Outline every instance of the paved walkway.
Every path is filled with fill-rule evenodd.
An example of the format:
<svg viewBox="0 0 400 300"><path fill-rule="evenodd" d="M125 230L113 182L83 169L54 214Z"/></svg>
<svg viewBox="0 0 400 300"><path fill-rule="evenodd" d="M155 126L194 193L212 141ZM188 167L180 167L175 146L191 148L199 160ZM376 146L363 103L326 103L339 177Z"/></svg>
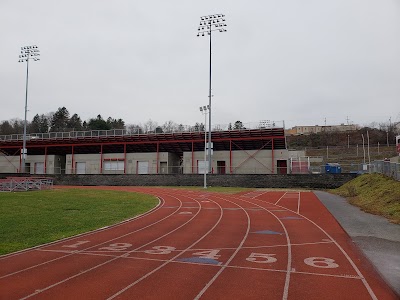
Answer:
<svg viewBox="0 0 400 300"><path fill-rule="evenodd" d="M348 203L344 198L321 191L316 191L315 193L321 201L332 214L349 235L353 241L363 252L373 264L390 286L400 295L400 225L393 224L389 222L385 218L366 213Z"/></svg>

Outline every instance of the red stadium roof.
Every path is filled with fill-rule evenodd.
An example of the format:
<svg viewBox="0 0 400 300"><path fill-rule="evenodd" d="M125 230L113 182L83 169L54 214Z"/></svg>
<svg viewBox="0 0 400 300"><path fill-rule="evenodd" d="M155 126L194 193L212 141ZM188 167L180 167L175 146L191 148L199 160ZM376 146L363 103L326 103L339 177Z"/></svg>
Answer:
<svg viewBox="0 0 400 300"><path fill-rule="evenodd" d="M29 155L41 155L46 154L63 155L70 154L73 148L73 153L98 153L102 150L103 153L123 153L126 146L126 153L157 152L170 152L180 155L184 152L199 151L204 151L204 132L153 133L145 134L127 134L125 130L115 131L97 131L79 132L36 134L29 135L27 139L27 147ZM250 129L222 131L212 131L212 137L213 147L214 151L247 150L272 149L286 149L285 137L283 128L267 128L263 129ZM12 136L0 136L0 151L7 155L19 155L22 145L22 135L14 135Z"/></svg>

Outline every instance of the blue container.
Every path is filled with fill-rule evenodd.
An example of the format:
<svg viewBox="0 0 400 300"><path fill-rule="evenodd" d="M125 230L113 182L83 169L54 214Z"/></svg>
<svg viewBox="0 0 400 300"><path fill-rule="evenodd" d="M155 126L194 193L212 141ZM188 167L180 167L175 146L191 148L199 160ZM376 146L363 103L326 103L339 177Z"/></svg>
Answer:
<svg viewBox="0 0 400 300"><path fill-rule="evenodd" d="M341 168L340 164L336 163L327 163L325 166L325 173L338 174L342 173L341 172Z"/></svg>

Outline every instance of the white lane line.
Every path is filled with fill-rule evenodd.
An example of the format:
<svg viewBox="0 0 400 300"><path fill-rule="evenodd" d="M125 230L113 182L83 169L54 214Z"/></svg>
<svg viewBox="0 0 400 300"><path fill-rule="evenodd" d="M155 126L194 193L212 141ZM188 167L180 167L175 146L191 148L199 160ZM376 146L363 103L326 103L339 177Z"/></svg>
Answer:
<svg viewBox="0 0 400 300"><path fill-rule="evenodd" d="M300 204L301 198L301 194L299 191L298 196L298 201L297 210L297 214L301 213L300 212Z"/></svg>
<svg viewBox="0 0 400 300"><path fill-rule="evenodd" d="M249 201L242 199L238 200L243 201L257 206L264 209L266 211L276 218L279 222L284 230L287 242L288 255L287 262L287 266L286 273L285 282L282 299L287 300L288 298L289 286L290 282L290 278L292 267L291 268L292 258L291 243L289 235L287 230L285 226L278 216L277 216L266 208L262 206ZM283 196L277 201L278 203Z"/></svg>
<svg viewBox="0 0 400 300"><path fill-rule="evenodd" d="M164 200L158 196L157 198L159 201L158 205L149 211L131 218L123 221L117 224L112 225L97 229L87 232L75 235L71 237L64 238L59 240L36 246L26 249L21 250L13 253L0 256L0 260L6 259L32 251L39 249L39 248L52 246L76 239L99 233L99 232L125 225L128 223L132 222L145 217L153 213L162 208L164 208L163 204L165 204Z"/></svg>
<svg viewBox="0 0 400 300"><path fill-rule="evenodd" d="M277 205L282 199L283 198L286 196L287 192L286 192L273 204Z"/></svg>
<svg viewBox="0 0 400 300"><path fill-rule="evenodd" d="M232 203L240 207L245 213L247 217L247 229L245 234L241 242L237 248L225 264L225 267L223 264L221 268L214 276L198 294L198 295L193 299L198 300L215 281L224 270L226 269L230 262L231 262L242 247L249 234L250 230L250 217L245 208L232 201L228 200L227 199L218 197L218 198Z"/></svg>
<svg viewBox="0 0 400 300"><path fill-rule="evenodd" d="M378 300L378 299L370 286L361 272L353 261L345 251L335 239L326 232L326 231L313 221L305 216L301 214L297 214L310 222L318 228L336 245L346 258L358 275L361 279L365 287L373 300ZM316 197L318 201L320 201L316 195L315 196L313 192L309 192L312 194ZM295 211L288 209L294 213L296 213ZM256 199L254 200L261 201L257 199ZM280 207L282 206L276 205Z"/></svg>
<svg viewBox="0 0 400 300"><path fill-rule="evenodd" d="M165 259L156 258L134 257L130 256L122 257L116 255L100 253L96 254L88 253L77 253L83 255L89 255L107 257L119 257L123 259L127 259L147 261L167 262L177 264L199 265L209 267L215 267L213 268L224 267L234 269L254 270L258 271L275 272L286 273L287 270L274 269L270 268L244 267L246 266L228 265L221 262L217 265L213 264L209 264L198 262L193 262L174 260L173 261ZM358 276L349 274L334 274L318 273L299 271L295 271L292 267L291 273L319 276L341 278L356 279L361 280L362 278Z"/></svg>
<svg viewBox="0 0 400 300"><path fill-rule="evenodd" d="M91 254L96 255L96 253L125 253L130 252L131 254L138 253L145 253L145 251L122 251L124 250L118 251L117 250L111 251L98 250L80 251L57 250L47 249L39 249L36 251L51 252L55 252L70 253L74 252L76 254ZM287 244L276 244L278 245L255 246L246 246L242 247L242 249L259 249L270 248L287 247ZM307 245L326 244L330 244L334 241L322 241L320 242L297 243L292 243L291 246L302 246ZM206 248L192 248L188 250L188 252L198 251L196 252L204 251L208 251L212 249ZM233 250L238 249L231 247L216 247L211 250ZM176 249L174 250L169 250L172 252L181 252L183 253L187 250L183 249Z"/></svg>
<svg viewBox="0 0 400 300"><path fill-rule="evenodd" d="M126 234L106 241L99 244L94 245L84 249L75 251L70 254L66 255L37 264L8 274L1 276L0 279L4 278L38 267L54 262L61 259L70 257L70 256L80 252L81 251L86 251L90 249L96 248L100 246L111 242L124 237L138 232L154 225L174 215L181 207L180 205L176 210L165 217L157 221L146 226L133 231ZM159 196L159 200L164 204L165 202L163 198ZM34 250L45 250L47 249L42 249L38 247ZM49 245L50 244L46 244L46 248L48 246L54 246L53 244ZM77 237L74 237L70 239L73 240ZM111 226L107 229L113 228L115 228ZM93 234L97 232L94 232L90 234ZM123 223L126 224L126 222Z"/></svg>
<svg viewBox="0 0 400 300"><path fill-rule="evenodd" d="M172 262L181 255L182 255L182 253L178 253L178 254L168 260L163 264L149 272L145 275L135 281L119 291L111 296L106 299L108 300L113 299L117 297L138 283L142 281L168 264ZM221 206L216 202L214 201L220 208L220 216L212 228L209 229L204 235L189 246L183 251L187 251L202 240L214 230L220 222L223 216L223 210Z"/></svg>
<svg viewBox="0 0 400 300"><path fill-rule="evenodd" d="M194 219L199 213L201 209L201 204L197 213L184 223L179 226L173 230L137 248L133 250L123 254L119 256L117 256L107 261L85 270L81 271L81 272L69 277L62 280L51 285L41 289L20 299L21 300L27 299L38 294L42 292L50 289L61 284L88 272L96 269L102 266L110 263L118 259L126 257L130 254L129 253L145 247L146 246L155 242L162 238L176 231ZM178 201L182 202L178 199Z"/></svg>

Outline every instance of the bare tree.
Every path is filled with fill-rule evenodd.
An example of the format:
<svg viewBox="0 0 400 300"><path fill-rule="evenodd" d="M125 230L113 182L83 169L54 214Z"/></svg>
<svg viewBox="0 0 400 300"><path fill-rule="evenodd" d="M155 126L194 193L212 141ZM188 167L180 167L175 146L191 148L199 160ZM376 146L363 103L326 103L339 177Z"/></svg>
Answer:
<svg viewBox="0 0 400 300"><path fill-rule="evenodd" d="M142 125L142 127L145 133L150 132L155 132L155 130L158 126L157 122L155 122L150 119L147 122Z"/></svg>
<svg viewBox="0 0 400 300"><path fill-rule="evenodd" d="M143 133L143 129L140 125L134 124L129 124L127 127L128 132L131 134L141 134Z"/></svg>
<svg viewBox="0 0 400 300"><path fill-rule="evenodd" d="M173 132L178 131L179 125L171 120L166 122L162 125L163 132L168 133L169 133Z"/></svg>

